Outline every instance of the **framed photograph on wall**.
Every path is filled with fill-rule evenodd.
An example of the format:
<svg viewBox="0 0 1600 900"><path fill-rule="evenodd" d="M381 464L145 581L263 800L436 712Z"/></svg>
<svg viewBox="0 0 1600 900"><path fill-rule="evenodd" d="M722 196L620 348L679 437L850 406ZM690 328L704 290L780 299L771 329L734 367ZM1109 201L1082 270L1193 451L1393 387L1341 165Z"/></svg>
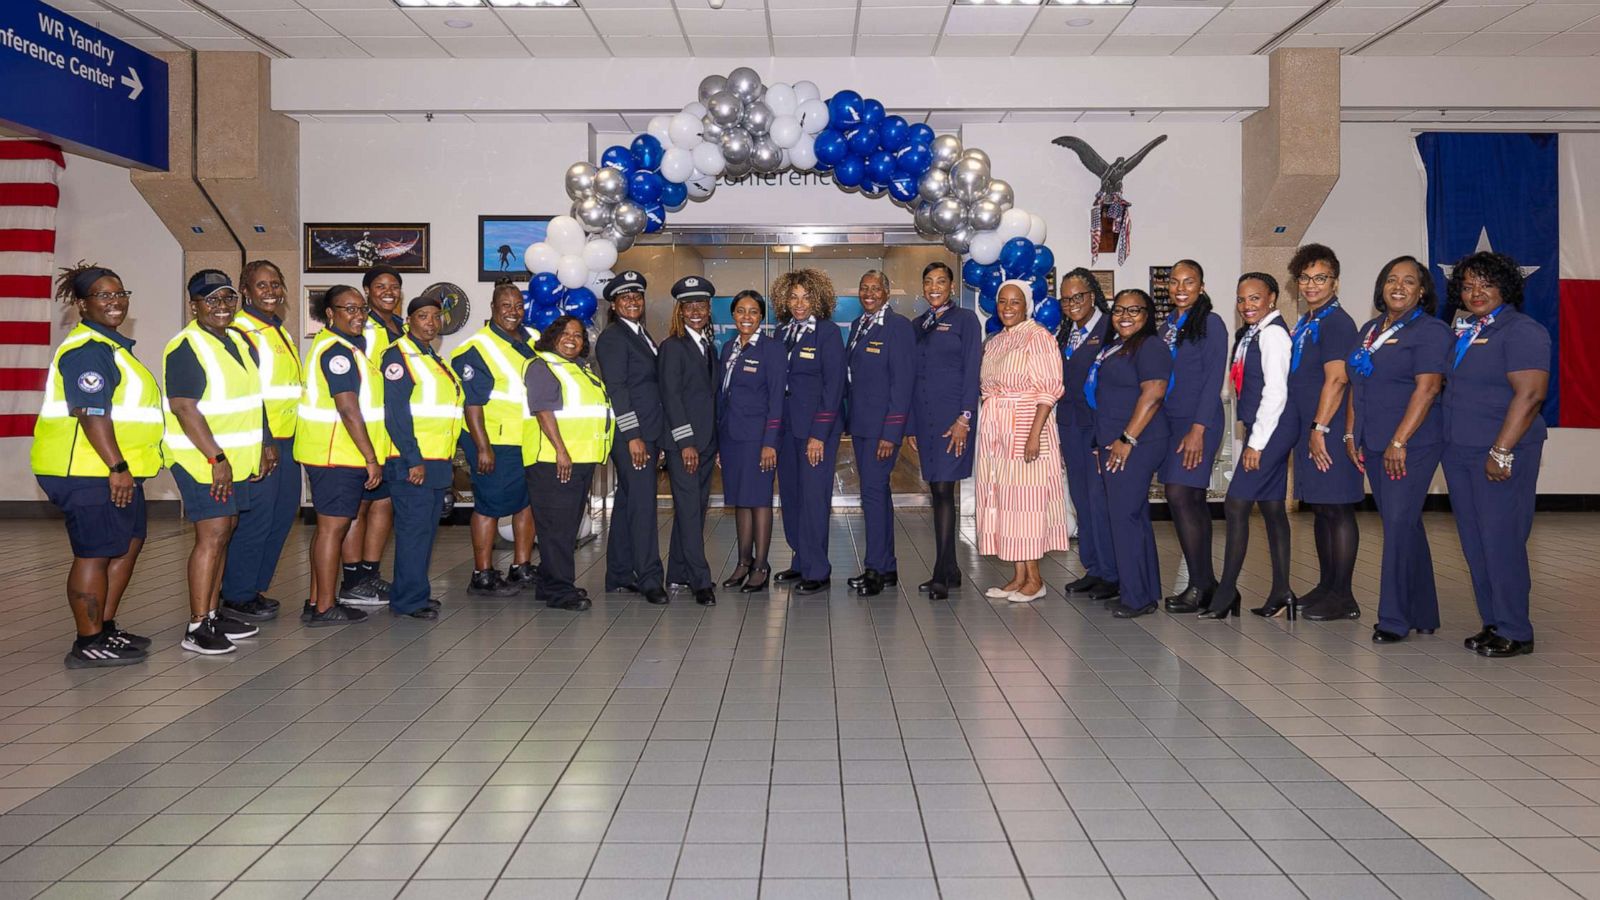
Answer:
<svg viewBox="0 0 1600 900"><path fill-rule="evenodd" d="M1172 305L1170 295L1169 280L1172 266L1168 265L1149 266L1149 292L1155 307L1156 321L1161 322L1165 320L1170 313Z"/></svg>
<svg viewBox="0 0 1600 900"><path fill-rule="evenodd" d="M480 215L478 229L478 277L480 282L493 282L505 277L517 282L526 282L532 277L523 254L530 245L545 240L551 216L519 215Z"/></svg>
<svg viewBox="0 0 1600 900"><path fill-rule="evenodd" d="M1115 270L1091 270L1091 274L1099 286L1105 297L1109 300L1115 296Z"/></svg>
<svg viewBox="0 0 1600 900"><path fill-rule="evenodd" d="M316 311L320 308L323 295L333 285L305 285L303 289L304 297L304 307L302 311L302 317L304 337L312 338L320 331L325 323L321 320Z"/></svg>
<svg viewBox="0 0 1600 900"><path fill-rule="evenodd" d="M430 224L348 224L308 223L303 227L304 271L323 273L361 273L376 265L386 264L402 272L427 272L430 267Z"/></svg>

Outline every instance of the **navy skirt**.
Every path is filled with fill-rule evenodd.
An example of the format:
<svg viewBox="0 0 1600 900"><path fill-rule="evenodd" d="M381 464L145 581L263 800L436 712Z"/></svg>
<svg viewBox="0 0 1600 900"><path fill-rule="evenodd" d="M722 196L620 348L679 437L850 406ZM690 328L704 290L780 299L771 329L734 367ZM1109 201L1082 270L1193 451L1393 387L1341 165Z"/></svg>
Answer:
<svg viewBox="0 0 1600 900"><path fill-rule="evenodd" d="M1293 452L1295 479L1295 498L1303 502L1318 504L1344 504L1359 503L1365 497L1365 484L1361 473L1352 462L1342 443L1342 435L1335 433L1324 435L1326 450L1333 464L1327 472L1320 471L1309 455L1309 426L1297 434L1297 442ZM1379 469L1381 473L1381 453Z"/></svg>
<svg viewBox="0 0 1600 900"><path fill-rule="evenodd" d="M763 447L762 440L740 441L731 439L724 433L719 435L719 455L722 473L724 505L751 508L772 507L776 469L764 472L760 470L760 458Z"/></svg>
<svg viewBox="0 0 1600 900"><path fill-rule="evenodd" d="M1286 409L1265 449L1261 453L1261 466L1253 471L1245 471L1242 464L1243 448L1240 452L1241 459L1236 464L1227 492L1228 498L1255 501L1283 501L1287 499L1288 485L1289 457L1294 451L1298 436L1295 414L1292 409Z"/></svg>
<svg viewBox="0 0 1600 900"><path fill-rule="evenodd" d="M926 482L956 482L972 476L974 465L974 448L976 443L978 423L976 413L970 423L970 429L964 451L960 454L952 454L947 451L950 439L943 434L955 421L932 424L924 429L919 422L915 430L921 475Z"/></svg>
<svg viewBox="0 0 1600 900"><path fill-rule="evenodd" d="M1160 483L1181 485L1204 489L1209 487L1224 430L1217 428L1208 428L1204 434L1203 458L1198 466L1192 470L1184 468L1182 459L1177 452L1179 445L1193 424L1192 420L1171 419L1169 423L1171 434L1167 447L1167 453L1157 471L1157 477Z"/></svg>

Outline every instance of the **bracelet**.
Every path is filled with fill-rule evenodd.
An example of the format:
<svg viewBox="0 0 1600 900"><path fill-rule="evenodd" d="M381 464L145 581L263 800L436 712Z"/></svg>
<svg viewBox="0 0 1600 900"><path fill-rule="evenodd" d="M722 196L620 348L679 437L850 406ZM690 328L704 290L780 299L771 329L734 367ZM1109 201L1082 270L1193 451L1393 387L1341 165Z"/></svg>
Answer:
<svg viewBox="0 0 1600 900"><path fill-rule="evenodd" d="M1490 458L1500 467L1509 471L1512 467L1515 457L1513 453L1505 451L1501 451L1497 448L1492 447L1489 452Z"/></svg>
<svg viewBox="0 0 1600 900"><path fill-rule="evenodd" d="M1314 422L1312 424L1312 429L1316 432L1325 435L1331 433L1331 426L1320 423Z"/></svg>
<svg viewBox="0 0 1600 900"><path fill-rule="evenodd" d="M1355 435L1352 433L1345 433L1343 436L1343 442L1347 443L1355 441Z"/></svg>
<svg viewBox="0 0 1600 900"><path fill-rule="evenodd" d="M1509 456L1513 455L1513 448L1506 448L1495 446L1491 446L1491 451L1500 453Z"/></svg>
<svg viewBox="0 0 1600 900"><path fill-rule="evenodd" d="M1391 440L1391 447L1403 450L1407 448L1407 443L1399 440Z"/></svg>
<svg viewBox="0 0 1600 900"><path fill-rule="evenodd" d="M129 471L129 465L126 460L122 460L108 467L109 473L118 474Z"/></svg>
<svg viewBox="0 0 1600 900"><path fill-rule="evenodd" d="M1139 442L1136 438L1123 431L1118 438L1131 447L1136 447Z"/></svg>

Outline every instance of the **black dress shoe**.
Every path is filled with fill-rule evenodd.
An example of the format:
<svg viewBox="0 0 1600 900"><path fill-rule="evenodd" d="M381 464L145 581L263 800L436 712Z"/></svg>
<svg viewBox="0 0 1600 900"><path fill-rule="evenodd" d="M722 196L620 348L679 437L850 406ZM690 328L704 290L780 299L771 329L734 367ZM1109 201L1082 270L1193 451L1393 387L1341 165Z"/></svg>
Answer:
<svg viewBox="0 0 1600 900"><path fill-rule="evenodd" d="M880 595L886 582L875 570L868 570L864 575L863 580L854 586L858 596L867 597Z"/></svg>
<svg viewBox="0 0 1600 900"><path fill-rule="evenodd" d="M851 588L859 588L865 583L872 570L868 568L861 573L848 578L846 582L847 586Z"/></svg>
<svg viewBox="0 0 1600 900"><path fill-rule="evenodd" d="M886 587L898 586L898 574L896 569L884 572L879 572L878 575L881 584Z"/></svg>
<svg viewBox="0 0 1600 900"><path fill-rule="evenodd" d="M1192 585L1182 592L1164 599L1164 607L1168 613L1182 614L1195 613L1209 606L1210 591L1203 591Z"/></svg>
<svg viewBox="0 0 1600 900"><path fill-rule="evenodd" d="M699 605L706 606L715 606L717 602L714 590L710 588L697 589L694 593L695 600Z"/></svg>
<svg viewBox="0 0 1600 900"><path fill-rule="evenodd" d="M947 600L949 595L948 585L943 583L930 581L926 592L930 600Z"/></svg>
<svg viewBox="0 0 1600 900"><path fill-rule="evenodd" d="M771 577L779 583L784 583L801 580L801 574L798 569L791 568L780 571Z"/></svg>
<svg viewBox="0 0 1600 900"><path fill-rule="evenodd" d="M724 588L735 588L740 587L751 573L752 562L741 562L730 576L721 583Z"/></svg>
<svg viewBox="0 0 1600 900"><path fill-rule="evenodd" d="M1469 637L1464 640L1463 644L1465 648L1472 651L1476 651L1483 645L1494 638L1496 634L1496 630L1495 626L1485 625L1480 632Z"/></svg>
<svg viewBox="0 0 1600 900"><path fill-rule="evenodd" d="M1398 643L1406 640L1408 635L1388 631L1378 627L1375 627L1371 637L1372 642L1378 644L1385 644Z"/></svg>
<svg viewBox="0 0 1600 900"><path fill-rule="evenodd" d="M1091 601L1104 601L1114 599L1120 596L1120 587L1119 583L1097 579L1095 585L1089 589L1087 596Z"/></svg>
<svg viewBox="0 0 1600 900"><path fill-rule="evenodd" d="M659 588L645 589L641 592L644 600L653 605L664 605L668 603L670 599L667 593Z"/></svg>
<svg viewBox="0 0 1600 900"><path fill-rule="evenodd" d="M1520 641L1497 635L1480 645L1476 651L1478 655L1490 658L1507 658L1525 654L1531 654L1534 649L1534 640Z"/></svg>
<svg viewBox="0 0 1600 900"><path fill-rule="evenodd" d="M436 610L442 609L442 603L436 599L428 599L427 604L428 608Z"/></svg>
<svg viewBox="0 0 1600 900"><path fill-rule="evenodd" d="M425 606L409 612L402 612L391 610L392 614L397 617L404 617L422 620L436 620L439 615L439 609L429 606Z"/></svg>
<svg viewBox="0 0 1600 900"><path fill-rule="evenodd" d="M588 596L575 595L562 600L546 602L546 607L571 611L584 611L590 609L592 604Z"/></svg>
<svg viewBox="0 0 1600 900"><path fill-rule="evenodd" d="M605 588L607 593L627 594L637 594L641 592L638 587L634 585L609 585Z"/></svg>
<svg viewBox="0 0 1600 900"><path fill-rule="evenodd" d="M1065 593L1072 594L1089 592L1100 580L1092 575L1086 575L1076 580L1065 585L1063 589Z"/></svg>
<svg viewBox="0 0 1600 900"><path fill-rule="evenodd" d="M829 589L830 583L830 579L826 579L814 580L808 579L800 581L794 589L794 593L798 595L809 595L823 592Z"/></svg>
<svg viewBox="0 0 1600 900"><path fill-rule="evenodd" d="M1144 607L1134 608L1119 602L1112 612L1113 617L1121 619L1130 619L1150 614L1156 611L1156 604L1152 603Z"/></svg>
<svg viewBox="0 0 1600 900"><path fill-rule="evenodd" d="M930 579L918 585L918 593L929 593L932 587L936 583L934 579Z"/></svg>
<svg viewBox="0 0 1600 900"><path fill-rule="evenodd" d="M1315 602L1301 604L1300 609L1305 618L1314 621L1332 621L1348 619L1359 619L1360 609L1353 599L1336 596L1330 593Z"/></svg>
<svg viewBox="0 0 1600 900"><path fill-rule="evenodd" d="M1273 599L1269 598L1263 606L1250 609L1253 614L1265 618L1273 618L1286 613L1288 618L1292 620L1298 617L1298 611L1294 603L1295 598L1292 594L1286 597Z"/></svg>

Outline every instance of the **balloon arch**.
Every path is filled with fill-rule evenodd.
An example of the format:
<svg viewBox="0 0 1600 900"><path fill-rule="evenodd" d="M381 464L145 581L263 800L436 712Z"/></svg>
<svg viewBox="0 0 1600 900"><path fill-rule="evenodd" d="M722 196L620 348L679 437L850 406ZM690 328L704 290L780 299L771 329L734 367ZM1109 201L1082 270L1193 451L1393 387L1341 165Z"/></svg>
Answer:
<svg viewBox="0 0 1600 900"><path fill-rule="evenodd" d="M930 126L887 114L883 103L846 89L824 100L814 82L764 84L756 70L741 66L726 76L710 74L700 82L697 99L675 114L656 116L628 146L615 145L604 150L598 167L583 160L567 168L564 187L574 203L569 214L551 220L546 239L525 250L530 282L527 324L542 328L564 313L591 324L601 287L610 279L619 253L630 248L639 234L662 231L670 214L713 195L718 177L733 178L791 170L830 173L840 189L890 199L912 213L917 232L966 257L961 277L979 292L980 308L993 316L996 290L1004 279L1021 278L1031 282L1035 320L1054 332L1062 311L1049 292L1048 274L1055 264L1042 217L1015 206L1012 186L991 176L989 156L979 148L964 148L956 135L936 135ZM998 319L990 318L989 330L998 330Z"/></svg>

